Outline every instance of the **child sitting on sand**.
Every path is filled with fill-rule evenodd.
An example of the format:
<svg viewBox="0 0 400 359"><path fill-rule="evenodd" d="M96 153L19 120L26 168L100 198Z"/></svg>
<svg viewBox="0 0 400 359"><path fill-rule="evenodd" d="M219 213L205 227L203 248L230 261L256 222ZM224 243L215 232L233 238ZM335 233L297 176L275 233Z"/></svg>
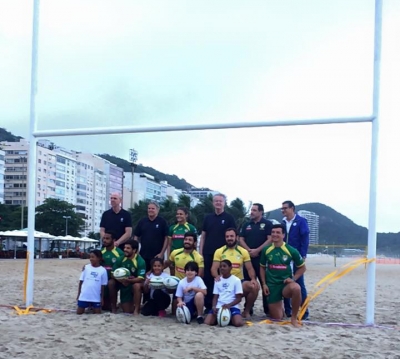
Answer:
<svg viewBox="0 0 400 359"><path fill-rule="evenodd" d="M169 306L171 302L170 295L166 289L154 289L149 286L150 280L154 277L158 277L167 278L168 274L163 271L164 264L162 258L154 258L151 262L151 273L147 277L145 282L143 286L143 290L144 294L150 293L150 298L144 305L141 310L141 314L145 316L155 316L166 317L166 310Z"/></svg>
<svg viewBox="0 0 400 359"><path fill-rule="evenodd" d="M77 299L77 314L83 314L86 308L92 307L93 313L100 314L103 303L104 290L108 282L107 270L101 266L102 258L102 254L100 250L94 250L90 252L90 264L85 265L80 276Z"/></svg>

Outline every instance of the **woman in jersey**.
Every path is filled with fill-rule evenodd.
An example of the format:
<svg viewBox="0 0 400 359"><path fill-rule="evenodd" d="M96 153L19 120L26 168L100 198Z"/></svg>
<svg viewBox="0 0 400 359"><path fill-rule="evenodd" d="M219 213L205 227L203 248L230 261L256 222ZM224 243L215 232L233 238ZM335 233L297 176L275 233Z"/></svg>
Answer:
<svg viewBox="0 0 400 359"><path fill-rule="evenodd" d="M176 213L176 217L177 223L170 226L168 235L169 239L168 250L168 256L174 250L183 248L183 244L184 236L186 232L190 232L197 233L196 228L191 224L187 222L189 213L189 210L185 207L179 207Z"/></svg>

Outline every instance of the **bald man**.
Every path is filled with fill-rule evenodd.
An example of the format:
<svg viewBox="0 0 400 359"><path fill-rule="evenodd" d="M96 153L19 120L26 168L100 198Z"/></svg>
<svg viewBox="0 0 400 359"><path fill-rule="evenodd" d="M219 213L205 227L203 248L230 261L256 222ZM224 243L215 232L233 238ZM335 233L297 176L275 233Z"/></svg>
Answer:
<svg viewBox="0 0 400 359"><path fill-rule="evenodd" d="M114 245L123 250L124 248L124 243L130 239L132 235L132 220L131 216L129 212L121 208L121 204L122 198L119 193L111 193L110 200L111 208L103 213L100 224L100 235L102 239L106 231L114 231L116 240Z"/></svg>

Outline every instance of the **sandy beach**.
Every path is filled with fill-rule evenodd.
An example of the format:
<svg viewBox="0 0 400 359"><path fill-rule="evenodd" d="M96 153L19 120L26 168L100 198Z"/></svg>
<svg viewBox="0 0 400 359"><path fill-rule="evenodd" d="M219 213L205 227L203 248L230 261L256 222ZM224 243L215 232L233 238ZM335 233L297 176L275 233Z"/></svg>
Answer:
<svg viewBox="0 0 400 359"><path fill-rule="evenodd" d="M390 328L366 328L361 326L365 323L365 307L367 272L362 266L335 282L310 304L310 323L305 323L300 329L274 324L258 324L263 318L261 301L257 302L253 319L254 325L241 328L228 327L224 328L201 326L194 322L190 325L178 324L174 317L158 318L136 317L120 314L114 315L106 313L100 315L86 314L79 317L74 313L79 274L86 260L35 260L35 292L34 303L36 307L64 309L72 312L58 312L19 316L11 309L0 306L0 358L70 358L93 358L97 357L130 358L266 358L270 355L281 358L400 358L400 298L399 265L377 264L376 323ZM0 260L0 305L23 305L23 282L24 260ZM306 282L310 293L318 281L334 270L333 259L328 257L314 257L307 260ZM359 324L360 327L346 327L326 325L333 322ZM350 259L338 258L338 267Z"/></svg>

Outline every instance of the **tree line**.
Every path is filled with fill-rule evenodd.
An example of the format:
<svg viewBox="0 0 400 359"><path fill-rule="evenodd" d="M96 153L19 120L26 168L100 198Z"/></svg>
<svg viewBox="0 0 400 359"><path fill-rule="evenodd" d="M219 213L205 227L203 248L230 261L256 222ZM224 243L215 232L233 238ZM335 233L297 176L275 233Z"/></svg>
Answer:
<svg viewBox="0 0 400 359"><path fill-rule="evenodd" d="M75 206L65 201L48 197L43 204L36 207L35 222L35 230L45 232L57 236L62 236L69 235L79 237L79 233L85 232L85 218L80 214L75 212ZM160 209L159 216L163 217L170 225L176 222L176 212L179 207L186 207L189 211L189 217L188 222L194 225L200 234L205 215L214 212L214 209L211 195L203 199L194 207L190 207L190 197L185 195L181 195L177 203L168 198L160 204ZM23 222L21 219L21 206L17 206L0 204L0 231L19 229L27 226L27 207L24 208ZM248 218L249 209L240 198L236 198L229 203L225 208L226 212L230 213L235 219L237 228L240 228ZM128 210L132 217L133 229L136 226L139 220L147 215L147 207L150 200L141 200ZM99 239L99 228L94 232L89 232L87 237Z"/></svg>

